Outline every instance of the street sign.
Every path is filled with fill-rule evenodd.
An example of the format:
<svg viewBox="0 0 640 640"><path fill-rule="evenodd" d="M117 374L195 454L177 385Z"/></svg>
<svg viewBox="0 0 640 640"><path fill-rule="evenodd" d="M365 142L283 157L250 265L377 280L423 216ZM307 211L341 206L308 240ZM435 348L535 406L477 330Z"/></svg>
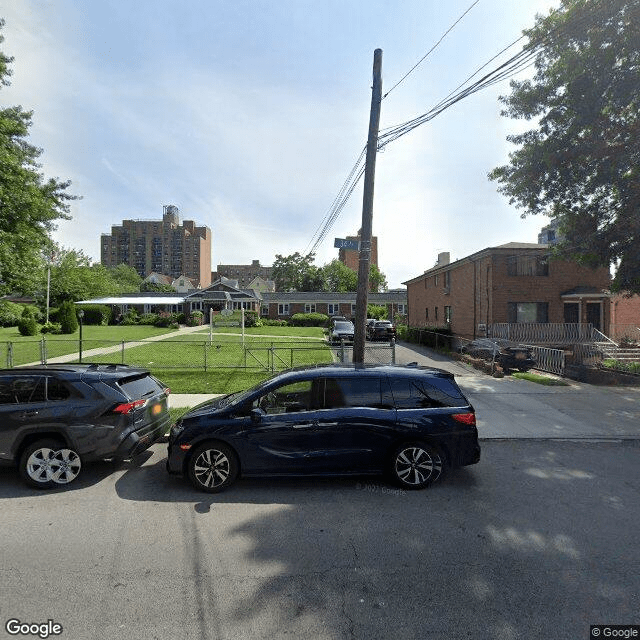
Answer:
<svg viewBox="0 0 640 640"><path fill-rule="evenodd" d="M345 239L335 238L334 243L334 248L353 250L359 250L359 241L356 239Z"/></svg>

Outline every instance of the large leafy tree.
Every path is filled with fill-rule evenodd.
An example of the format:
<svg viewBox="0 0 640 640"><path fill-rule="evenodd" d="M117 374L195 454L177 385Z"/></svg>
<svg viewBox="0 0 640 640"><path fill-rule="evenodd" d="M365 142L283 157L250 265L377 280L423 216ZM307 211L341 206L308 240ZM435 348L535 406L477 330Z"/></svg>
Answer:
<svg viewBox="0 0 640 640"><path fill-rule="evenodd" d="M535 26L525 33L529 38L529 46L536 51L533 80L511 81L511 96L501 98L506 107L502 115L527 120L537 119L537 128L507 138L520 147L510 155L510 164L493 169L489 177L500 184L499 190L510 198L510 202L523 209L523 215L542 213L559 219L562 240L557 249L561 255L570 256L592 266L615 264L617 268L613 284L615 290L640 291L640 0L563 0L559 9L537 18Z"/></svg>
<svg viewBox="0 0 640 640"><path fill-rule="evenodd" d="M314 254L309 254L304 256L296 252L288 256L284 256L276 254L272 269L272 278L276 285L276 290L281 292L296 291L323 291L323 286L318 277L317 268L314 264ZM309 289L310 285L315 288Z"/></svg>
<svg viewBox="0 0 640 640"><path fill-rule="evenodd" d="M28 132L31 125L32 112L24 111L20 106L0 107L0 295L12 292L33 293L40 284L43 266L42 253L50 244L49 235L56 219L68 219L69 201L76 198L67 192L70 182L44 178L37 160L43 151L28 142ZM9 84L11 58L0 51L0 88ZM4 24L4 20L0 19L0 30ZM0 33L0 44L5 40Z"/></svg>
<svg viewBox="0 0 640 640"><path fill-rule="evenodd" d="M356 291L358 275L355 271L351 269L338 259L334 259L323 267L324 274L327 285L328 291L335 292L351 292Z"/></svg>

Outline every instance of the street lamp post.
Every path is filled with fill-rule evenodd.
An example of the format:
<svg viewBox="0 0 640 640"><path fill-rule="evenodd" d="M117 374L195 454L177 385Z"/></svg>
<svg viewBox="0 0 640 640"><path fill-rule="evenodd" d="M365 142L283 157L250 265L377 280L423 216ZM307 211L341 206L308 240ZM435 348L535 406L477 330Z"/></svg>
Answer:
<svg viewBox="0 0 640 640"><path fill-rule="evenodd" d="M77 314L79 322L79 362L82 363L83 336L83 326L84 310L80 309Z"/></svg>

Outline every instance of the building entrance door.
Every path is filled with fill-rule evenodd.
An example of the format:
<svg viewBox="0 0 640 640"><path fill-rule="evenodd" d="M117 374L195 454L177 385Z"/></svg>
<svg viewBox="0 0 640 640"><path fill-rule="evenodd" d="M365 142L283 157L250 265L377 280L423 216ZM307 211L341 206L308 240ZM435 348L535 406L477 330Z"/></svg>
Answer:
<svg viewBox="0 0 640 640"><path fill-rule="evenodd" d="M591 324L596 330L601 331L601 302L595 303L587 303L586 306L587 318L587 322Z"/></svg>

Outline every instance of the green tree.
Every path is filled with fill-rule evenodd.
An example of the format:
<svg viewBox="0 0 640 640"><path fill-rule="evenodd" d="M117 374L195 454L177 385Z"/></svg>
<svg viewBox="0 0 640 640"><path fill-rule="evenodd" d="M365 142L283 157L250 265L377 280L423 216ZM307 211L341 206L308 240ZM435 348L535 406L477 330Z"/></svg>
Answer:
<svg viewBox="0 0 640 640"><path fill-rule="evenodd" d="M134 268L128 265L122 263L114 267L108 269L109 275L118 293L132 293L140 291L141 284L143 280Z"/></svg>
<svg viewBox="0 0 640 640"><path fill-rule="evenodd" d="M357 290L357 280L358 276L356 272L348 267L338 259L334 259L323 267L325 279L328 291L341 293L344 292L353 292Z"/></svg>
<svg viewBox="0 0 640 640"><path fill-rule="evenodd" d="M59 308L58 316L61 327L61 332L64 334L73 334L78 328L78 321L75 306L72 301L64 301Z"/></svg>
<svg viewBox="0 0 640 640"><path fill-rule="evenodd" d="M385 275L379 269L377 265L371 264L370 266L369 283L371 292L379 293L387 290L388 286L387 280Z"/></svg>
<svg viewBox="0 0 640 640"><path fill-rule="evenodd" d="M143 281L139 286L139 292L158 292L175 293L175 289L170 285L160 283L156 283L152 282Z"/></svg>
<svg viewBox="0 0 640 640"><path fill-rule="evenodd" d="M517 207L524 209L523 215L542 213L559 219L561 240L556 252L593 266L617 264L613 289L640 293L640 105L640 0L563 0L559 9L537 18L535 26L525 33L529 39L529 48L536 51L534 79L511 82L511 96L500 98L506 107L502 115L525 120L537 119L537 128L507 138L520 147L509 156L510 164L496 168L489 175Z"/></svg>
<svg viewBox="0 0 640 640"><path fill-rule="evenodd" d="M315 257L313 253L303 257L300 253L296 252L288 256L284 256L276 254L272 269L272 278L275 283L277 291L285 292L292 291L305 291L307 290L318 291L324 290L321 288L314 288L318 286L317 268L313 263ZM310 286L315 287L311 289L304 288Z"/></svg>
<svg viewBox="0 0 640 640"><path fill-rule="evenodd" d="M69 201L77 198L67 193L70 181L61 181L57 178L46 179L40 171L38 160L43 151L28 142L28 132L32 122L32 112L25 111L19 106L0 108L0 295L12 292L33 293L40 287L44 267L41 251L50 245L49 234L54 228L54 220L69 219ZM8 85L11 72L9 66L13 60L0 50L0 87ZM0 19L0 30L4 25L4 20ZM5 40L0 33L0 44Z"/></svg>

